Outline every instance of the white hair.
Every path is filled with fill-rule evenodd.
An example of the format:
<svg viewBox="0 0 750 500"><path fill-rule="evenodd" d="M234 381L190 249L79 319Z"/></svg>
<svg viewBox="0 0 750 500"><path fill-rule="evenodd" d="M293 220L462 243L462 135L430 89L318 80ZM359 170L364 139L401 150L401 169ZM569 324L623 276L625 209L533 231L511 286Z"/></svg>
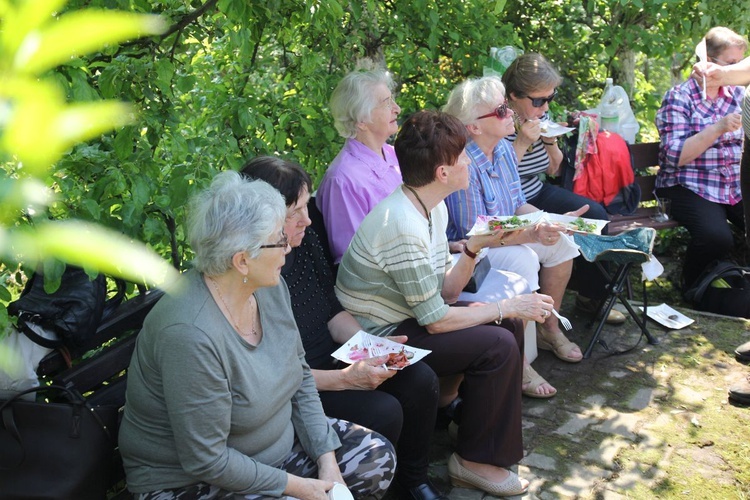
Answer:
<svg viewBox="0 0 750 500"><path fill-rule="evenodd" d="M372 112L378 104L375 96L374 89L381 84L392 90L394 86L393 80L389 73L381 70L373 71L355 71L348 74L341 80L332 93L329 104L334 120L334 124L341 137L352 138L356 137L358 131L357 124L364 122L370 122Z"/></svg>
<svg viewBox="0 0 750 500"><path fill-rule="evenodd" d="M203 273L210 275L222 274L232 267L232 258L237 252L247 251L252 259L257 257L261 251L260 247L282 226L286 215L286 208L283 197L277 190L264 181L244 179L237 171L223 171L215 177L209 188L196 195L191 201L187 226L189 242L195 254L194 268Z"/></svg>
<svg viewBox="0 0 750 500"><path fill-rule="evenodd" d="M497 105L499 97L505 97L505 88L500 78L496 76L488 76L476 79L468 79L463 82L453 89L448 98L447 102L441 110L456 117L465 125L475 123L478 113L477 109L488 105L493 107Z"/></svg>

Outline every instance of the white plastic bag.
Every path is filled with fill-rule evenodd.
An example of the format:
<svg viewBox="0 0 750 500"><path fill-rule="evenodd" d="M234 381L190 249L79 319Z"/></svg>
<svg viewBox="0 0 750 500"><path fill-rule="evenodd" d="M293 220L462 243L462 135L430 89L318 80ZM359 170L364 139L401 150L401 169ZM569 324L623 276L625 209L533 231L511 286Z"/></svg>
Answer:
<svg viewBox="0 0 750 500"><path fill-rule="evenodd" d="M630 106L629 98L627 93L623 87L616 85L612 87L612 91L615 96L615 100L619 116L617 133L627 142L631 144L635 143L635 139L640 127ZM595 112L599 117L601 113L600 105L593 110L589 110Z"/></svg>
<svg viewBox="0 0 750 500"><path fill-rule="evenodd" d="M42 358L53 350L39 345L30 340L27 336L17 330L11 324L0 340L0 399L10 394L39 386L36 370Z"/></svg>

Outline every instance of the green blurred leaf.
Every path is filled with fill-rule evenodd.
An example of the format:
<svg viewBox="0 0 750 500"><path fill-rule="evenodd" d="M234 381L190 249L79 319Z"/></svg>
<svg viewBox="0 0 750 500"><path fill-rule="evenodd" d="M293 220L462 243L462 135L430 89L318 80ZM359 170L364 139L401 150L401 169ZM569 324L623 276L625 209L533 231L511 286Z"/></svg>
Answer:
<svg viewBox="0 0 750 500"><path fill-rule="evenodd" d="M68 0L37 0L35 1L14 2L15 5L7 5L3 13L3 28L0 32L0 37L5 54L14 54L24 39L37 30L46 22L50 21L54 13L58 11Z"/></svg>
<svg viewBox="0 0 750 500"><path fill-rule="evenodd" d="M142 36L162 33L166 27L162 19L156 16L112 11L98 11L90 9L67 14L28 35L19 47L14 60L14 69L21 73L38 74L64 63L71 58L98 50L104 45L117 43Z"/></svg>
<svg viewBox="0 0 750 500"><path fill-rule="evenodd" d="M50 222L39 226L35 234L19 233L9 236L13 246L27 256L41 258L54 258L75 265L92 269L138 283L144 283L152 285L163 285L174 281L178 277L178 272L144 245L133 241L116 232L91 224L70 220L72 221Z"/></svg>

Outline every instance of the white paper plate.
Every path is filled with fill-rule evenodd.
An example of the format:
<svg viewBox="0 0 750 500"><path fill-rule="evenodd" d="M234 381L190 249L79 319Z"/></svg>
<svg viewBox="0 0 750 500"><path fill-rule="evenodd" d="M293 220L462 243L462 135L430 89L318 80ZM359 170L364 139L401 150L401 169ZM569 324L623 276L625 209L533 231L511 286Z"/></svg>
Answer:
<svg viewBox="0 0 750 500"><path fill-rule="evenodd" d="M542 131L540 135L543 137L550 138L557 137L572 131L576 129L570 127L566 127L559 124L555 122L549 121L545 121L540 124Z"/></svg>
<svg viewBox="0 0 750 500"><path fill-rule="evenodd" d="M503 228L505 232L517 231L532 227L540 221L544 215L543 210L522 215L512 216L491 216L479 215L474 225L468 234L469 236L476 235L490 234L494 231L490 227L490 221L508 221L515 217L522 221L520 224Z"/></svg>
<svg viewBox="0 0 750 500"><path fill-rule="evenodd" d="M332 354L333 357L346 363L351 364L357 361L374 357L364 345L364 339L368 338L372 346L380 351L381 355L403 352L409 360L409 365L418 362L431 352L430 350L421 349L394 342L385 337L380 337L372 335L360 330L343 345ZM401 370L401 368L388 366L389 369Z"/></svg>
<svg viewBox="0 0 750 500"><path fill-rule="evenodd" d="M695 322L694 320L686 316L678 311L663 303L657 306L650 306L647 310L647 316L651 319L670 329L681 329ZM643 307L638 308L642 311Z"/></svg>
<svg viewBox="0 0 750 500"><path fill-rule="evenodd" d="M602 229L609 223L605 220L588 219L583 217L566 216L568 215L546 213L544 219L553 224L558 224L564 226L566 230L583 234L601 234ZM574 223L580 218L586 225L591 227L591 230L579 228L581 227Z"/></svg>

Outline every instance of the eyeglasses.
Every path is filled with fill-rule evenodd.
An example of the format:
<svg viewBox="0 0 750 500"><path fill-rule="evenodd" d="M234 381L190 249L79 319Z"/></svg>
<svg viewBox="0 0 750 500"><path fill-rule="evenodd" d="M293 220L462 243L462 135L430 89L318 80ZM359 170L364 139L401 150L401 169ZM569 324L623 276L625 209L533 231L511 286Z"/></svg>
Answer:
<svg viewBox="0 0 750 500"><path fill-rule="evenodd" d="M277 242L278 243L261 245L260 247L261 249L268 248L286 248L288 245L288 238L286 234L282 232L282 238Z"/></svg>
<svg viewBox="0 0 750 500"><path fill-rule="evenodd" d="M507 101L497 107L493 112L477 117L477 120L491 117L495 117L499 119L505 119L509 114L508 105L507 107Z"/></svg>
<svg viewBox="0 0 750 500"><path fill-rule="evenodd" d="M735 62L731 62L733 61L727 62L713 57L709 57L710 61L721 66L727 66L732 65L737 63Z"/></svg>
<svg viewBox="0 0 750 500"><path fill-rule="evenodd" d="M533 107L537 108L541 107L545 104L550 102L554 100L557 94L556 88L551 95L547 97L537 97L523 96L526 98L530 99Z"/></svg>

